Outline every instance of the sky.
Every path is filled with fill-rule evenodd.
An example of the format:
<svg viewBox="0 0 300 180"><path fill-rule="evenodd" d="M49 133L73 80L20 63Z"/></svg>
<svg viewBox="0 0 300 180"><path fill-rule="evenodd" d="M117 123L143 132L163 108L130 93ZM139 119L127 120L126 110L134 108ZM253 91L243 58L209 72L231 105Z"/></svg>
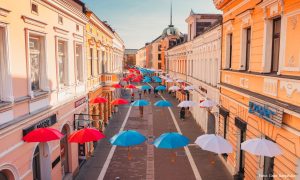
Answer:
<svg viewBox="0 0 300 180"><path fill-rule="evenodd" d="M145 43L150 42L160 35L164 29L170 24L170 0L82 0L87 6L91 10L103 21L107 21L112 27L121 37L124 40L126 49L138 49L143 47ZM173 25L179 29L183 33L187 33L187 25L185 20L189 15L192 8L195 13L222 13L214 7L213 0L173 0Z"/></svg>

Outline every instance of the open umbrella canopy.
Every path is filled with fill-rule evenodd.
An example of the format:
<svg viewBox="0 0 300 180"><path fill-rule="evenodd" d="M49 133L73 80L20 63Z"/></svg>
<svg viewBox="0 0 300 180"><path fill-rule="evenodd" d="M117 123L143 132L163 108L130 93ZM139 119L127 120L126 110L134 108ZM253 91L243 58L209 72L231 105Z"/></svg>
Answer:
<svg viewBox="0 0 300 180"><path fill-rule="evenodd" d="M113 84L112 87L117 88L121 88L123 87L119 84Z"/></svg>
<svg viewBox="0 0 300 180"><path fill-rule="evenodd" d="M282 151L280 147L275 143L265 139L255 138L253 139L247 140L242 143L241 145L241 149L251 153L255 155L263 156L272 157L282 154Z"/></svg>
<svg viewBox="0 0 300 180"><path fill-rule="evenodd" d="M187 86L183 89L186 90L194 90L195 89L194 86Z"/></svg>
<svg viewBox="0 0 300 180"><path fill-rule="evenodd" d="M172 86L168 89L171 91L175 91L180 90L180 87L176 86Z"/></svg>
<svg viewBox="0 0 300 180"><path fill-rule="evenodd" d="M154 82L157 83L161 83L163 81L160 79L155 79Z"/></svg>
<svg viewBox="0 0 300 180"><path fill-rule="evenodd" d="M166 82L170 83L168 82L173 82L173 80L171 79L166 79Z"/></svg>
<svg viewBox="0 0 300 180"><path fill-rule="evenodd" d="M139 88L142 90L147 90L152 88L148 85L144 85Z"/></svg>
<svg viewBox="0 0 300 180"><path fill-rule="evenodd" d="M126 147L138 145L146 141L146 137L140 133L134 130L127 130L125 131L119 132L119 133L113 136L110 140L111 145L122 146Z"/></svg>
<svg viewBox="0 0 300 180"><path fill-rule="evenodd" d="M105 102L109 101L105 98L101 97L97 97L91 101L95 104L107 103Z"/></svg>
<svg viewBox="0 0 300 180"><path fill-rule="evenodd" d="M173 105L168 101L164 100L160 100L154 103L154 105L158 107L170 107Z"/></svg>
<svg viewBox="0 0 300 180"><path fill-rule="evenodd" d="M135 78L131 81L134 82L140 82L143 81L139 78Z"/></svg>
<svg viewBox="0 0 300 180"><path fill-rule="evenodd" d="M162 91L166 90L166 86L161 85L159 86L158 86L154 89L158 90L161 90Z"/></svg>
<svg viewBox="0 0 300 180"><path fill-rule="evenodd" d="M134 78L135 76L135 74L131 74L127 75L127 78Z"/></svg>
<svg viewBox="0 0 300 180"><path fill-rule="evenodd" d="M217 103L215 101L211 100L206 100L202 101L200 104L199 103L200 107L205 108L209 108L217 105Z"/></svg>
<svg viewBox="0 0 300 180"><path fill-rule="evenodd" d="M146 100L140 99L142 100L137 100L132 103L131 102L131 106L148 106L150 103Z"/></svg>
<svg viewBox="0 0 300 180"><path fill-rule="evenodd" d="M125 99L119 98L114 100L110 103L113 105L122 105L130 103Z"/></svg>
<svg viewBox="0 0 300 180"><path fill-rule="evenodd" d="M124 81L128 82L129 80L129 78L123 78L122 81Z"/></svg>
<svg viewBox="0 0 300 180"><path fill-rule="evenodd" d="M185 82L183 80L179 79L175 81L179 83Z"/></svg>
<svg viewBox="0 0 300 180"><path fill-rule="evenodd" d="M204 150L210 151L218 154L231 153L233 150L232 145L226 140L222 137L214 134L205 134L200 136L196 139L195 143L199 146Z"/></svg>
<svg viewBox="0 0 300 180"><path fill-rule="evenodd" d="M136 86L135 86L131 84L127 86L126 87L126 88L131 89L136 89Z"/></svg>
<svg viewBox="0 0 300 180"><path fill-rule="evenodd" d="M172 132L168 133L165 133L159 136L153 143L153 144L156 148L171 149L180 148L185 146L188 145L189 141L190 140L186 137L176 132Z"/></svg>
<svg viewBox="0 0 300 180"><path fill-rule="evenodd" d="M177 107L191 107L199 105L198 104L198 103L191 101L183 101L177 105L179 106Z"/></svg>
<svg viewBox="0 0 300 180"><path fill-rule="evenodd" d="M76 131L69 136L68 140L72 143L78 143L82 144L86 142L97 141L101 139L105 138L105 135L98 130L94 128L86 128Z"/></svg>
<svg viewBox="0 0 300 180"><path fill-rule="evenodd" d="M143 79L142 83L143 82L145 83L149 83L153 80L149 79Z"/></svg>
<svg viewBox="0 0 300 180"><path fill-rule="evenodd" d="M160 77L156 76L152 76L152 77L153 80L158 79L162 79Z"/></svg>
<svg viewBox="0 0 300 180"><path fill-rule="evenodd" d="M23 140L27 142L46 142L54 140L58 140L62 138L64 135L62 133L55 129L51 128L39 128L35 129L30 132L23 137Z"/></svg>

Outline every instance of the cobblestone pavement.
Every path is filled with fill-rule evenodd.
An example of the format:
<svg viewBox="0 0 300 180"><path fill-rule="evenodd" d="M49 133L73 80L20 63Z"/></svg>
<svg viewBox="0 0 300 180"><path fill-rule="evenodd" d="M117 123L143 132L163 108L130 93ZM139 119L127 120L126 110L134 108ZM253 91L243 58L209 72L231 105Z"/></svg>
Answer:
<svg viewBox="0 0 300 180"><path fill-rule="evenodd" d="M119 179L124 180L138 180L145 179L149 180L153 179L158 180L192 180L196 179L189 161L185 150L182 148L174 150L167 150L154 148L150 143L161 134L167 132L175 132L177 131L170 112L168 108L161 108L153 106L156 101L161 100L160 96L155 98L153 94L141 97L150 101L151 105L144 108L144 117L140 118L138 107L132 107L128 120L124 129L133 129L138 131L148 137L148 141L136 147L130 148L130 152L131 160L128 159L128 148L121 147L117 147L105 174L104 179L109 180ZM198 170L203 180L228 180L233 179L217 155L206 151L201 150L198 146L190 145L188 148L194 160ZM81 169L76 179L81 180L92 180L97 179L109 153L111 146L107 140L102 140L98 145L96 149L95 154ZM165 93L163 97L174 105L171 109L182 133L190 139L190 143L193 144L196 138L203 133L203 132L190 115L185 121L179 120L179 108L176 107L178 103L176 99ZM118 133L129 107L122 107L120 113L116 113L112 119L105 133L108 139L114 134ZM171 161L176 153L175 162Z"/></svg>

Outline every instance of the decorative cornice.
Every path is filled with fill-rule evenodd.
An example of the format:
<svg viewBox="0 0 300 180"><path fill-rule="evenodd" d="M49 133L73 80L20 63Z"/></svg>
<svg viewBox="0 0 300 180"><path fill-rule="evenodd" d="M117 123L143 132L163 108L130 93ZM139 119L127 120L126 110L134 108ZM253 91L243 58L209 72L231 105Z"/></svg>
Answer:
<svg viewBox="0 0 300 180"><path fill-rule="evenodd" d="M36 26L44 28L48 25L47 24L38 20L33 19L23 15L21 17L25 23L26 23Z"/></svg>
<svg viewBox="0 0 300 180"><path fill-rule="evenodd" d="M0 7L0 16L2 16L6 17L11 11L8 10Z"/></svg>
<svg viewBox="0 0 300 180"><path fill-rule="evenodd" d="M213 2L216 8L218 9L222 9L227 3L231 1L232 0L213 0Z"/></svg>
<svg viewBox="0 0 300 180"><path fill-rule="evenodd" d="M55 32L66 35L67 33L68 35L69 31L59 28L55 26L53 28Z"/></svg>

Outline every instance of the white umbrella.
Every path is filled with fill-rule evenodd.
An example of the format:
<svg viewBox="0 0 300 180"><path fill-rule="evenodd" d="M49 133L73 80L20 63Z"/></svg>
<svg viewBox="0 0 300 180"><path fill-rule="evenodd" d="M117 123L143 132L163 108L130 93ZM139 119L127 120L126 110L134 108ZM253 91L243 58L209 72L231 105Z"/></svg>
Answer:
<svg viewBox="0 0 300 180"><path fill-rule="evenodd" d="M166 78L166 82L173 82L173 80L168 78L167 80Z"/></svg>
<svg viewBox="0 0 300 180"><path fill-rule="evenodd" d="M177 105L179 106L177 107L191 107L199 105L198 104L198 103L191 101L183 101Z"/></svg>
<svg viewBox="0 0 300 180"><path fill-rule="evenodd" d="M214 101L210 100L204 100L204 101L200 103L200 107L207 108L209 108L217 105L218 104Z"/></svg>
<svg viewBox="0 0 300 180"><path fill-rule="evenodd" d="M195 89L194 86L187 86L183 89L186 90L194 90Z"/></svg>
<svg viewBox="0 0 300 180"><path fill-rule="evenodd" d="M275 143L265 139L255 138L243 142L241 145L241 149L251 153L255 155L273 157L282 154L282 151L278 145L278 144Z"/></svg>
<svg viewBox="0 0 300 180"><path fill-rule="evenodd" d="M179 83L184 82L183 80L179 79L175 81Z"/></svg>
<svg viewBox="0 0 300 180"><path fill-rule="evenodd" d="M176 86L171 86L169 89L169 91L176 91L180 89L180 87Z"/></svg>
<svg viewBox="0 0 300 180"><path fill-rule="evenodd" d="M231 153L233 150L232 145L226 140L222 137L214 134L205 134L200 136L196 139L195 143L199 146L204 150L210 151L218 154Z"/></svg>

